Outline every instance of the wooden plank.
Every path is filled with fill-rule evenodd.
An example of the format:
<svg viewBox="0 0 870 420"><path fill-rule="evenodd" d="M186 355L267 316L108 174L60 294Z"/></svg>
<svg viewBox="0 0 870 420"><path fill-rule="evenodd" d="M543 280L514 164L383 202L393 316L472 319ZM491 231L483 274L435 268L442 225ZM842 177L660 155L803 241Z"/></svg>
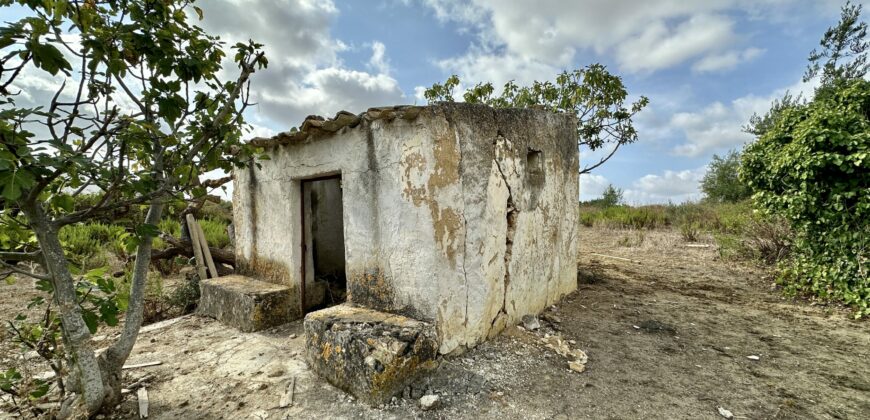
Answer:
<svg viewBox="0 0 870 420"><path fill-rule="evenodd" d="M285 408L291 406L294 398L295 390L296 377L294 376L291 382L288 386L285 392L282 396L279 403L279 408Z"/></svg>
<svg viewBox="0 0 870 420"><path fill-rule="evenodd" d="M162 321L142 327L139 332L140 335L143 334L170 326L176 323L192 317L194 314L190 314Z"/></svg>
<svg viewBox="0 0 870 420"><path fill-rule="evenodd" d="M122 369L127 370L127 369L131 369L161 365L163 361L153 361L151 362L147 362L138 364L130 365L124 365Z"/></svg>
<svg viewBox="0 0 870 420"><path fill-rule="evenodd" d="M147 388L143 387L138 389L137 394L139 413L139 418L147 418L149 414L148 412L149 408L149 402Z"/></svg>
<svg viewBox="0 0 870 420"><path fill-rule="evenodd" d="M208 279L201 246L199 244L198 233L198 229L196 229L196 224L195 220L191 214L187 214L186 219L189 233L191 237L192 247L193 249L197 267L197 272L201 280Z"/></svg>
<svg viewBox="0 0 870 420"><path fill-rule="evenodd" d="M638 264L642 264L641 261L631 259L603 254L597 253L590 253L590 255L606 258L610 258L612 259L624 261Z"/></svg>
<svg viewBox="0 0 870 420"><path fill-rule="evenodd" d="M199 223L195 221L195 224L197 228L199 242L203 253L205 262L207 265L208 269L211 274L211 278L219 277L215 264L212 258L204 232L204 231Z"/></svg>

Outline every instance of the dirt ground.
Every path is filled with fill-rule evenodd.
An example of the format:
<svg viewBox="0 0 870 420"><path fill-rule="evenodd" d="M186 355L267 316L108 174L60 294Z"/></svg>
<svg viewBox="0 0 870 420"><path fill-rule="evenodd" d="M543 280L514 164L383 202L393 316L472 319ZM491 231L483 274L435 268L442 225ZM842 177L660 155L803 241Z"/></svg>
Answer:
<svg viewBox="0 0 870 420"><path fill-rule="evenodd" d="M162 365L126 370L129 384L145 377L152 418L254 419L321 418L437 418L622 419L626 418L721 419L718 408L728 409L737 418L762 419L870 419L870 323L851 320L849 313L837 308L815 306L781 297L764 270L718 259L715 247L688 247L674 231L639 232L581 229L578 290L546 313L542 328L534 332L512 327L498 337L460 356L445 358L435 372L421 379L387 406L371 408L334 389L311 372L304 363L300 321L264 333L240 333L207 319L189 316L144 331L128 364L161 361ZM541 344L544 334L558 334L589 355L585 373L569 371L566 360ZM20 284L0 287L0 317L12 317L31 291ZM423 412L416 401L424 394L440 395L440 407ZM134 419L137 401L132 394L114 416ZM276 407L287 388L293 388L293 404L284 410ZM10 349L7 336L0 348L5 355ZM0 357L0 368L12 356Z"/></svg>

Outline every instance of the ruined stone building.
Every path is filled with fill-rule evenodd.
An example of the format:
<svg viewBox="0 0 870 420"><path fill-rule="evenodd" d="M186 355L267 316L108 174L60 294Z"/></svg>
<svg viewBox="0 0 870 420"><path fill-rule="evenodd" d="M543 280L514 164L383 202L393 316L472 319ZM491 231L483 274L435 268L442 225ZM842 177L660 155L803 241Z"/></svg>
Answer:
<svg viewBox="0 0 870 420"><path fill-rule="evenodd" d="M346 301L344 308L365 308L417 320L432 327L432 345L441 354L464 350L487 339L527 314L536 314L576 288L576 265L578 218L578 154L575 116L528 109L495 109L481 105L448 103L435 105L374 108L358 115L343 112L330 119L308 117L299 130L252 142L265 148L268 158L234 174L234 218L236 255L240 272L255 280L282 286L287 292L266 314L286 321Z"/></svg>

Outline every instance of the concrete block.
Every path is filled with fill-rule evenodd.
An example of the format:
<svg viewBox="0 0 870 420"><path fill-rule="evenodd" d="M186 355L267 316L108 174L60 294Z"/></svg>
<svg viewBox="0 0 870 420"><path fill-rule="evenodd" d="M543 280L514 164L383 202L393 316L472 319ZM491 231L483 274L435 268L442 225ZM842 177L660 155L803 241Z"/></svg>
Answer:
<svg viewBox="0 0 870 420"><path fill-rule="evenodd" d="M399 393L419 375L435 367L438 350L437 334L431 324L398 315L343 304L307 314L304 325L309 366L330 383L371 405L383 404Z"/></svg>
<svg viewBox="0 0 870 420"><path fill-rule="evenodd" d="M239 329L244 332L257 331L290 322L291 305L298 305L292 298L291 292L288 287L262 281L239 275L230 275L212 279L204 280L200 282L201 296L198 308L198 314L214 318L222 323Z"/></svg>

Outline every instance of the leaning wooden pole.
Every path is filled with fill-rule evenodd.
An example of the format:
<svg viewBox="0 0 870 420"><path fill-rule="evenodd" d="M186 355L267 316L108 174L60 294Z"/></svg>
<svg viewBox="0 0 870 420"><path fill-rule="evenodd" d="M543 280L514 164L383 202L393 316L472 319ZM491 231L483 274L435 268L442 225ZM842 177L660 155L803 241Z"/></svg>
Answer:
<svg viewBox="0 0 870 420"><path fill-rule="evenodd" d="M211 275L211 278L219 277L217 270L208 245L204 231L199 223L195 221L196 226L200 244L204 258L206 264Z"/></svg>
<svg viewBox="0 0 870 420"><path fill-rule="evenodd" d="M197 272L201 281L208 278L201 245L199 239L199 233L196 222L191 214L186 214L186 220L191 239L191 242L197 267Z"/></svg>

